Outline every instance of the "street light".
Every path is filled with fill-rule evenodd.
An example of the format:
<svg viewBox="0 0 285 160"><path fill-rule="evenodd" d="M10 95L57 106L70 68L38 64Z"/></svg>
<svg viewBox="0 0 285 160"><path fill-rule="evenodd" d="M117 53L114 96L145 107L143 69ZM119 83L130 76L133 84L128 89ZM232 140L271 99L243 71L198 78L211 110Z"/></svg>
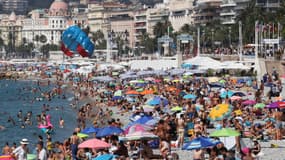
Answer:
<svg viewBox="0 0 285 160"><path fill-rule="evenodd" d="M229 31L229 47L231 47L231 26L228 27Z"/></svg>

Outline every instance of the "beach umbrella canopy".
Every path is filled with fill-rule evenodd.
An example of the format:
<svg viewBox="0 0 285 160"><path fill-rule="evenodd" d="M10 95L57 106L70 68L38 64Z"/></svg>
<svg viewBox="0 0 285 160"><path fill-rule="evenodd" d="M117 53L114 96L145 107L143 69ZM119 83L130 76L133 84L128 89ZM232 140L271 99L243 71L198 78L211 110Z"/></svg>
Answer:
<svg viewBox="0 0 285 160"><path fill-rule="evenodd" d="M182 107L176 106L172 108L171 107L171 111L175 111L174 112L178 111L182 111L184 109Z"/></svg>
<svg viewBox="0 0 285 160"><path fill-rule="evenodd" d="M225 98L228 97L229 98L233 96L233 91L229 90L229 91L222 92L220 95L221 98Z"/></svg>
<svg viewBox="0 0 285 160"><path fill-rule="evenodd" d="M135 124L133 125L128 127L124 130L124 134L129 134L134 132L143 131L151 131L149 130L153 129L153 127L148 125L139 124Z"/></svg>
<svg viewBox="0 0 285 160"><path fill-rule="evenodd" d="M1 155L0 158L0 160L14 160L14 158L10 155ZM30 159L28 160L32 160L34 159ZM35 155L34 160L36 157Z"/></svg>
<svg viewBox="0 0 285 160"><path fill-rule="evenodd" d="M115 96L111 99L114 101L123 99L123 97L121 96Z"/></svg>
<svg viewBox="0 0 285 160"><path fill-rule="evenodd" d="M126 141L135 140L145 140L158 139L158 136L150 132L144 131L135 131L137 132L130 133L123 137L120 137L120 140Z"/></svg>
<svg viewBox="0 0 285 160"><path fill-rule="evenodd" d="M37 159L37 155L35 154L27 154L27 160L36 160ZM2 158L1 160L3 160Z"/></svg>
<svg viewBox="0 0 285 160"><path fill-rule="evenodd" d="M104 155L100 155L92 159L93 160L113 160L116 156L112 154L102 154Z"/></svg>
<svg viewBox="0 0 285 160"><path fill-rule="evenodd" d="M223 128L219 130L216 130L210 134L210 137L228 137L235 136L239 136L240 134L239 132L233 129L229 128Z"/></svg>
<svg viewBox="0 0 285 160"><path fill-rule="evenodd" d="M220 120L221 120L227 116L230 115L231 111L232 113L232 106L228 104L220 104L216 106L217 107L212 108L209 114L209 119L213 121Z"/></svg>
<svg viewBox="0 0 285 160"><path fill-rule="evenodd" d="M240 100L242 98L239 96L233 96L229 98L233 101Z"/></svg>
<svg viewBox="0 0 285 160"><path fill-rule="evenodd" d="M107 143L104 141L94 138L92 139L90 139L83 142L78 145L78 148L83 148L98 149L102 149L111 147L112 146L108 143Z"/></svg>
<svg viewBox="0 0 285 160"><path fill-rule="evenodd" d="M152 106L156 105L163 104L164 106L168 104L170 102L166 99L161 97L156 96L158 97L155 97L149 101L148 100L147 104Z"/></svg>
<svg viewBox="0 0 285 160"><path fill-rule="evenodd" d="M242 92L235 92L231 95L236 96L242 97L246 96L246 94Z"/></svg>
<svg viewBox="0 0 285 160"><path fill-rule="evenodd" d="M84 134L97 133L99 130L99 128L91 127L89 127L84 129L80 132Z"/></svg>
<svg viewBox="0 0 285 160"><path fill-rule="evenodd" d="M89 136L87 134L81 133L77 133L77 136L80 138L88 138Z"/></svg>
<svg viewBox="0 0 285 160"><path fill-rule="evenodd" d="M261 108L261 109L265 107L266 105L263 103L258 103L254 105L254 108L258 109Z"/></svg>
<svg viewBox="0 0 285 160"><path fill-rule="evenodd" d="M154 90L145 90L140 93L142 95L147 95L155 93L152 91Z"/></svg>
<svg viewBox="0 0 285 160"><path fill-rule="evenodd" d="M108 126L106 127L100 128L96 135L96 137L102 137L114 135L118 135L124 132L123 131L121 128L112 126Z"/></svg>
<svg viewBox="0 0 285 160"><path fill-rule="evenodd" d="M135 90L130 90L125 93L127 95L139 95L139 92Z"/></svg>
<svg viewBox="0 0 285 160"><path fill-rule="evenodd" d="M191 94L186 94L188 95L184 95L183 98L186 99L194 99L198 96Z"/></svg>
<svg viewBox="0 0 285 160"><path fill-rule="evenodd" d="M274 109L278 108L279 104L278 106L278 102L272 102L274 103L270 103L270 104L266 106L267 108Z"/></svg>
<svg viewBox="0 0 285 160"><path fill-rule="evenodd" d="M149 116L145 116L147 115L143 116L132 123L137 124L144 124L153 119L153 117Z"/></svg>
<svg viewBox="0 0 285 160"><path fill-rule="evenodd" d="M209 138L205 137L199 137L197 138L196 138L184 144L182 148L184 150L188 150L201 149L211 147L217 145L215 144L218 144Z"/></svg>
<svg viewBox="0 0 285 160"><path fill-rule="evenodd" d="M142 107L145 113L146 112L152 112L154 110L154 106L147 105L143 105Z"/></svg>
<svg viewBox="0 0 285 160"><path fill-rule="evenodd" d="M122 96L122 90L117 90L114 94L114 96Z"/></svg>
<svg viewBox="0 0 285 160"><path fill-rule="evenodd" d="M246 100L241 103L244 105L252 105L256 104L256 101L254 100Z"/></svg>

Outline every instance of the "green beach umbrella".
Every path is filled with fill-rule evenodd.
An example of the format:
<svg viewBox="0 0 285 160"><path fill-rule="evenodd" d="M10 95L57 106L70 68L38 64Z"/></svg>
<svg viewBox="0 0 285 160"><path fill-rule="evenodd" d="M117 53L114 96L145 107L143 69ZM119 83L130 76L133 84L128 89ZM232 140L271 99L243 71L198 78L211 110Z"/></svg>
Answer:
<svg viewBox="0 0 285 160"><path fill-rule="evenodd" d="M117 90L114 94L114 96L122 96L122 90Z"/></svg>
<svg viewBox="0 0 285 160"><path fill-rule="evenodd" d="M224 129L217 130L211 133L210 136L211 137L228 137L235 136L239 136L240 134L239 132L233 129L229 128L222 128Z"/></svg>
<svg viewBox="0 0 285 160"><path fill-rule="evenodd" d="M171 107L171 111L182 111L183 108L178 106L176 106L172 108Z"/></svg>
<svg viewBox="0 0 285 160"><path fill-rule="evenodd" d="M220 82L218 83L225 83L227 81L223 79L222 79L218 81Z"/></svg>
<svg viewBox="0 0 285 160"><path fill-rule="evenodd" d="M85 138L90 137L86 134L80 133L77 133L77 136L80 138Z"/></svg>
<svg viewBox="0 0 285 160"><path fill-rule="evenodd" d="M36 154L27 154L27 160L36 160L37 156Z"/></svg>
<svg viewBox="0 0 285 160"><path fill-rule="evenodd" d="M141 92L145 90L142 88L140 88L135 91L140 92Z"/></svg>
<svg viewBox="0 0 285 160"><path fill-rule="evenodd" d="M261 109L265 107L266 105L262 103L258 103L254 105L254 108L259 109Z"/></svg>

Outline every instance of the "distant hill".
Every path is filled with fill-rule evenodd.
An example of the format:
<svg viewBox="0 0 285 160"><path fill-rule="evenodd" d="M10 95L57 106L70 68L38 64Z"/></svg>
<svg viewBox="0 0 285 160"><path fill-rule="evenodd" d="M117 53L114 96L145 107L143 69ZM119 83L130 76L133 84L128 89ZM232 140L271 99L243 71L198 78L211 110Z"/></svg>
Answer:
<svg viewBox="0 0 285 160"><path fill-rule="evenodd" d="M41 8L49 8L49 7L54 0L29 0L29 10Z"/></svg>

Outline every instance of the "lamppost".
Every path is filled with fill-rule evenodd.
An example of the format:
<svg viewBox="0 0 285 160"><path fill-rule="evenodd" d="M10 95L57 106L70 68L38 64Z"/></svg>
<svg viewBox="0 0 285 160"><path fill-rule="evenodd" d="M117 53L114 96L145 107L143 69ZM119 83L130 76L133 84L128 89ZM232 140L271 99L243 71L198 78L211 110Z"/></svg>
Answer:
<svg viewBox="0 0 285 160"><path fill-rule="evenodd" d="M213 46L214 40L214 29L212 27L211 32L211 46L213 50L213 48L214 44Z"/></svg>
<svg viewBox="0 0 285 160"><path fill-rule="evenodd" d="M231 31L231 26L228 27L229 33L229 47L231 47L231 33L232 29Z"/></svg>

